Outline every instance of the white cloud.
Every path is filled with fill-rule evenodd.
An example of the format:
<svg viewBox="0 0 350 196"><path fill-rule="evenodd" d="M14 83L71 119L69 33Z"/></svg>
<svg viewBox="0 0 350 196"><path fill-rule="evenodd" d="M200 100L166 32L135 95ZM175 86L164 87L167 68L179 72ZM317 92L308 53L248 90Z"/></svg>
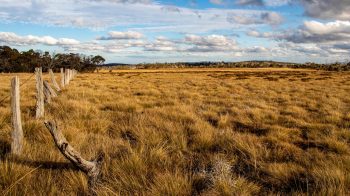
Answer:
<svg viewBox="0 0 350 196"><path fill-rule="evenodd" d="M184 40L184 43L191 45L191 47L187 49L187 51L194 52L212 52L227 51L231 51L239 49L235 40L221 35L197 36L199 35L187 35Z"/></svg>
<svg viewBox="0 0 350 196"><path fill-rule="evenodd" d="M338 21L323 23L316 21L305 21L304 24L297 29L293 30L286 30L274 33L268 32L248 31L246 34L253 37L266 38L270 38L278 40L282 40L295 43L332 43L342 41L346 41L350 39L350 21Z"/></svg>
<svg viewBox="0 0 350 196"><path fill-rule="evenodd" d="M299 0L303 6L304 6L306 15L317 18L326 19L327 19L350 20L350 1L348 0Z"/></svg>
<svg viewBox="0 0 350 196"><path fill-rule="evenodd" d="M174 51L172 52L178 51L180 50L178 44L177 46L176 42L161 36L162 37L158 37L154 42L146 44L144 47L145 50L148 51Z"/></svg>
<svg viewBox="0 0 350 196"><path fill-rule="evenodd" d="M281 24L283 21L283 17L277 13L275 12L259 12L261 13L255 13L251 14L251 13L246 14L242 14L230 13L232 14L228 15L227 20L232 23L236 23L248 25L251 24L269 24L273 26Z"/></svg>
<svg viewBox="0 0 350 196"><path fill-rule="evenodd" d="M304 22L304 29L309 32L313 34L323 35L328 34L339 34L337 33L346 34L350 34L350 21L337 21L325 23L323 23L315 21L308 21Z"/></svg>
<svg viewBox="0 0 350 196"><path fill-rule="evenodd" d="M125 40L132 39L139 39L143 37L143 34L138 32L132 31L123 32L115 31L110 31L106 37L104 36L97 38L99 40L116 40L127 39Z"/></svg>
<svg viewBox="0 0 350 196"><path fill-rule="evenodd" d="M253 15L260 17L259 24L274 24L277 22L271 22L271 16L265 20L261 17L261 13L268 13L269 11L258 10L234 9L195 9L173 6L165 6L157 2L145 1L132 1L92 0L63 0L59 1L49 0L26 0L22 1L18 0L0 0L1 4L0 9L0 21L15 22L22 22L34 24L62 26L70 26L98 30L105 29L109 27L134 26L139 26L149 28L158 28L169 27L168 30L178 32L191 33L195 30L204 32L229 29L245 23L232 21L227 21L228 15ZM244 25L249 25L254 23L247 23ZM181 28L179 27L189 27L187 28Z"/></svg>
<svg viewBox="0 0 350 196"><path fill-rule="evenodd" d="M43 37L30 35L25 36L21 36L16 34L12 32L0 32L0 43L5 44L13 45L17 46L32 45L40 44L52 46L54 45L61 46L78 45L80 42L74 39L64 38L59 38L57 39L50 36L41 36Z"/></svg>

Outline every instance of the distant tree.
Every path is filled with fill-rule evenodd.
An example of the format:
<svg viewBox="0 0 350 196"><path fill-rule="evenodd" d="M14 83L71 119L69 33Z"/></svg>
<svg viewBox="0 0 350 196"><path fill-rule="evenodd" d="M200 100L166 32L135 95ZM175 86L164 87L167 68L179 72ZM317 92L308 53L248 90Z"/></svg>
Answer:
<svg viewBox="0 0 350 196"><path fill-rule="evenodd" d="M91 60L94 64L98 65L102 65L105 61L105 60L102 56L98 55L96 56L94 56Z"/></svg>
<svg viewBox="0 0 350 196"><path fill-rule="evenodd" d="M76 69L80 71L94 71L98 65L102 65L105 61L103 57L99 55L95 56L87 56L79 54L71 53L67 54L63 53L53 54L51 56L49 52L35 51L31 49L27 51L19 52L15 49L13 49L8 46L0 46L0 72L33 72L35 68L41 66L45 71L50 68L51 69L68 68L72 69Z"/></svg>

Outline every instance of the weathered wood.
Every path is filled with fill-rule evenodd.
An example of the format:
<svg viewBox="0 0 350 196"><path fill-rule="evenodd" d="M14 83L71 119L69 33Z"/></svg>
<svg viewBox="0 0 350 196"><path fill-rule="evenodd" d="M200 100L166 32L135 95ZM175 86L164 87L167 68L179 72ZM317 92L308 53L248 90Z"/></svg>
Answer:
<svg viewBox="0 0 350 196"><path fill-rule="evenodd" d="M69 70L70 69L65 69L65 86L68 85L69 85L69 72L68 74Z"/></svg>
<svg viewBox="0 0 350 196"><path fill-rule="evenodd" d="M47 81L44 81L44 90L45 102L49 104L51 103L51 99L58 96L57 95L56 93L51 87Z"/></svg>
<svg viewBox="0 0 350 196"><path fill-rule="evenodd" d="M51 102L51 95L48 89L46 88L44 88L44 99L45 103L50 104Z"/></svg>
<svg viewBox="0 0 350 196"><path fill-rule="evenodd" d="M61 78L61 87L64 88L65 86L65 78L64 69L62 68L60 68Z"/></svg>
<svg viewBox="0 0 350 196"><path fill-rule="evenodd" d="M13 127L12 134L11 153L17 155L21 154L23 146L23 133L21 120L20 101L20 93L19 84L20 82L18 77L16 75L11 81L11 99L12 119L12 129Z"/></svg>
<svg viewBox="0 0 350 196"><path fill-rule="evenodd" d="M53 96L53 98L58 96L54 89L52 88L48 82L49 81L44 81L44 88L48 90L51 96L52 98Z"/></svg>
<svg viewBox="0 0 350 196"><path fill-rule="evenodd" d="M45 121L44 123L47 128L52 136L57 147L64 156L78 168L86 174L87 174L90 189L93 190L96 185L97 185L98 179L101 173L101 169L104 159L105 154L101 151L99 152L97 157L92 161L88 161L83 158L78 151L75 150L68 142L61 131L60 131L55 123L51 121Z"/></svg>
<svg viewBox="0 0 350 196"><path fill-rule="evenodd" d="M43 84L42 73L42 69L40 66L39 68L35 68L36 82L36 89L37 93L36 100L37 98L36 107L36 118L38 119L42 117L44 117L44 99Z"/></svg>
<svg viewBox="0 0 350 196"><path fill-rule="evenodd" d="M49 73L51 78L51 81L53 85L57 92L58 91L59 92L61 90L56 80L53 72L52 69L49 69Z"/></svg>

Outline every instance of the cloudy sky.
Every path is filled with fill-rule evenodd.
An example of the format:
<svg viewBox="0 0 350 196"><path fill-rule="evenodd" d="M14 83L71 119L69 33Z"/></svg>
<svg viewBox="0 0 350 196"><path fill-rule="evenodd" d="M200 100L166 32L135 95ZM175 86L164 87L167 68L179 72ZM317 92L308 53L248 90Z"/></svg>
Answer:
<svg viewBox="0 0 350 196"><path fill-rule="evenodd" d="M232 61L255 60L270 60L296 62L305 62L312 61L324 63L348 60L350 56L350 0L172 0L27 0L0 0L0 45L7 45L22 50L32 49L55 52L70 52L104 56L108 62L131 63L155 62L194 61Z"/></svg>

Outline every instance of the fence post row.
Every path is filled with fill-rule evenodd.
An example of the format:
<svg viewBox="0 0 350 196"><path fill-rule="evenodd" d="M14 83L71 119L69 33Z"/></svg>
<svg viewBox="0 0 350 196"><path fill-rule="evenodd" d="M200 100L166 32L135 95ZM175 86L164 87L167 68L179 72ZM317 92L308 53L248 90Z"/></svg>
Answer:
<svg viewBox="0 0 350 196"><path fill-rule="evenodd" d="M13 127L12 134L11 153L17 155L21 154L23 146L23 132L21 120L20 101L20 93L19 84L20 82L18 76L15 76L11 81L11 100L12 120L12 129Z"/></svg>
<svg viewBox="0 0 350 196"><path fill-rule="evenodd" d="M36 107L36 119L38 119L44 116L44 99L43 84L42 73L42 69L43 68L39 67L35 69L36 81L37 98Z"/></svg>
<svg viewBox="0 0 350 196"><path fill-rule="evenodd" d="M11 153L17 155L21 154L23 147L23 131L21 119L20 100L20 81L18 75L11 79L11 105L12 119L11 117L12 129L13 129L11 133L12 138L11 149ZM56 92L50 85L48 81L43 81L42 74L42 68L40 67L35 68L36 86L36 119L42 118L44 115L44 101L50 103L52 98L57 96ZM63 87L73 78L74 78L78 71L74 70L66 69L66 73L62 67L61 70L61 86ZM53 85L57 91L61 90L56 80L52 69L49 69L49 72Z"/></svg>

